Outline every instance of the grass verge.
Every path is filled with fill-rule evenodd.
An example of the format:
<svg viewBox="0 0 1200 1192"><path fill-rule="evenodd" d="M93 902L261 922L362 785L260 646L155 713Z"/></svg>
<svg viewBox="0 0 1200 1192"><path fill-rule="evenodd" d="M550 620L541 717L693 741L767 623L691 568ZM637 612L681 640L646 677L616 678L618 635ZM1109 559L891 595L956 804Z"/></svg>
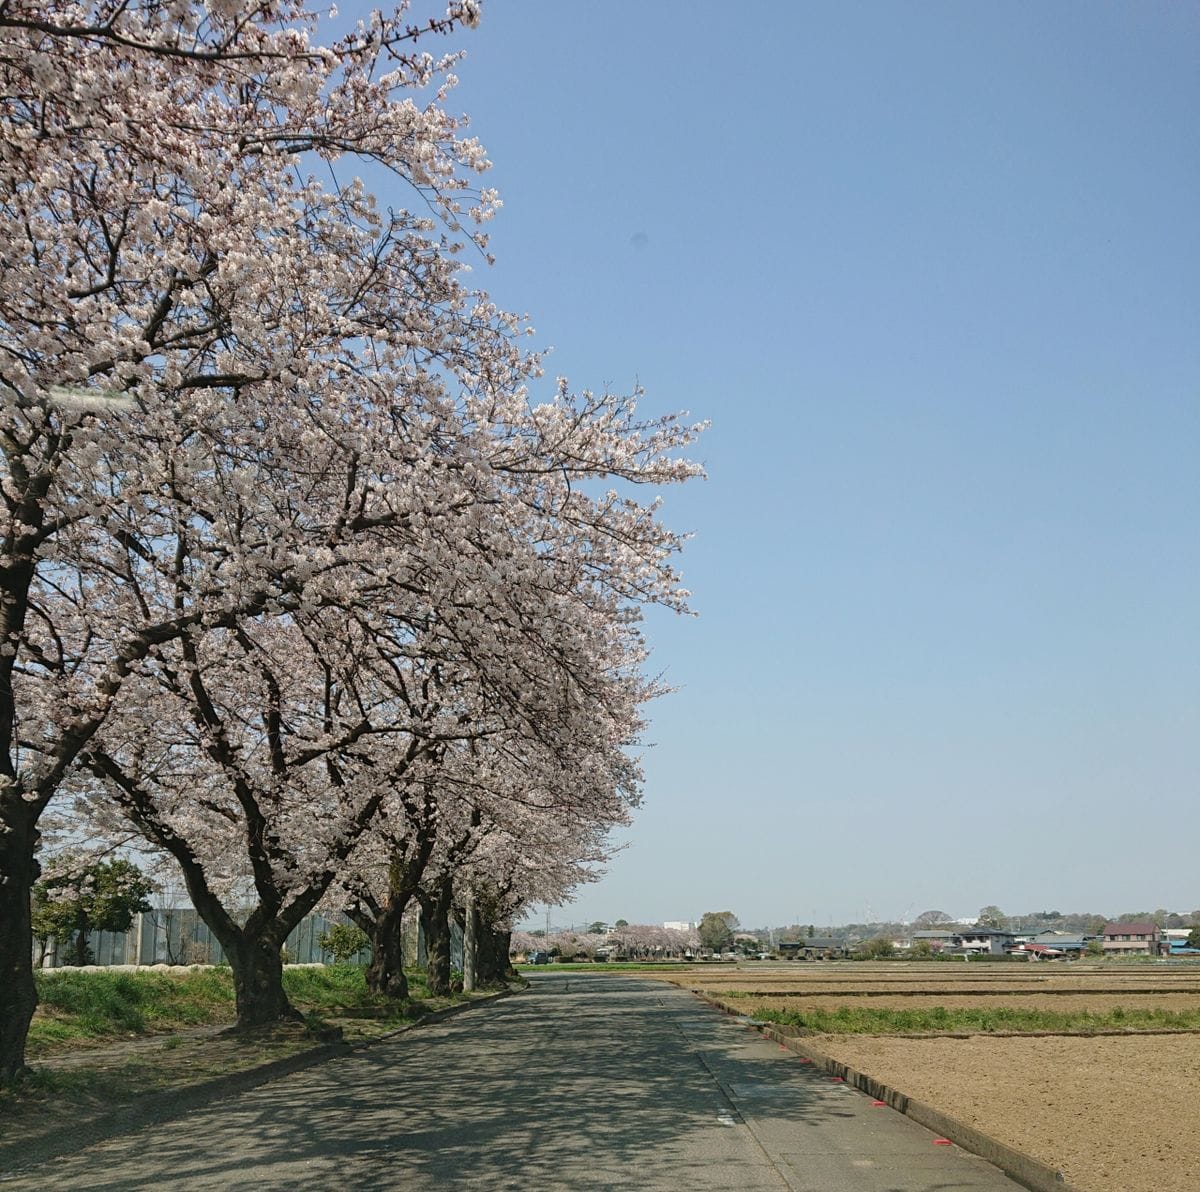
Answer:
<svg viewBox="0 0 1200 1192"><path fill-rule="evenodd" d="M233 981L229 969L219 967L168 972L86 972L59 970L37 973L39 1008L31 1026L28 1049L34 1059L68 1050L133 1037L181 1031L198 1026L232 1024L235 1014ZM364 971L360 966L334 965L321 968L286 968L283 987L295 1008L315 1020L345 1016L377 1019L387 1024L409 1020L458 999L429 999L420 972L410 973L410 998L404 1003L373 995L367 990Z"/></svg>
<svg viewBox="0 0 1200 1192"><path fill-rule="evenodd" d="M1105 1011L1062 1011L1003 1007L894 1009L859 1007L841 1007L836 1009L788 1010L761 1009L754 1012L755 1019L827 1034L907 1034L937 1032L985 1033L1042 1031L1083 1034L1103 1030L1154 1030L1171 1029L1200 1030L1200 1009L1176 1010L1145 1008L1131 1009L1115 1008Z"/></svg>
<svg viewBox="0 0 1200 1192"><path fill-rule="evenodd" d="M39 1006L29 1033L29 1053L35 1057L76 1045L231 1021L233 1014L233 988L230 973L219 969L189 969L178 973L80 972L66 969L36 974Z"/></svg>

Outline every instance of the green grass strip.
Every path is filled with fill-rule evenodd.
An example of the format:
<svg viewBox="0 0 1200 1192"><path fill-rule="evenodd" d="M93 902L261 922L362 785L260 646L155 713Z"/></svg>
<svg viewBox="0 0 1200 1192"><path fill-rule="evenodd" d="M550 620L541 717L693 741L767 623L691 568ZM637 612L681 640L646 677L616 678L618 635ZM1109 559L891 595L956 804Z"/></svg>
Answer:
<svg viewBox="0 0 1200 1192"><path fill-rule="evenodd" d="M232 1023L236 1014L231 971L225 967L165 972L84 972L68 969L42 971L36 974L40 1010L31 1026L29 1042L32 1054L80 1042L175 1031L210 1024ZM409 973L411 1001L404 1007L368 992L362 967L350 965L332 965L324 967L291 967L284 969L284 988L292 1004L301 1011L319 1015L351 1010L406 1013L428 995L420 972Z"/></svg>
<svg viewBox="0 0 1200 1192"><path fill-rule="evenodd" d="M227 969L188 970L186 974L109 972L50 971L36 974L41 1011L32 1024L30 1036L31 1045L142 1034L228 1021L233 1013L233 984Z"/></svg>
<svg viewBox="0 0 1200 1192"><path fill-rule="evenodd" d="M1059 1033L1087 1033L1101 1030L1200 1029L1200 1009L1173 1010L1148 1008L1128 1009L1118 1007L1105 1011L1060 1011L1025 1008L953 1008L891 1009L867 1007L842 1007L834 1010L756 1010L753 1016L758 1020L830 1034L905 1034L935 1032L964 1032L977 1033L1047 1031Z"/></svg>
<svg viewBox="0 0 1200 1192"><path fill-rule="evenodd" d="M642 963L620 962L592 962L582 961L534 965L519 963L514 966L517 971L524 973L553 972L598 973L609 973L618 975L628 972L654 972L688 970L695 966L688 962L652 962Z"/></svg>

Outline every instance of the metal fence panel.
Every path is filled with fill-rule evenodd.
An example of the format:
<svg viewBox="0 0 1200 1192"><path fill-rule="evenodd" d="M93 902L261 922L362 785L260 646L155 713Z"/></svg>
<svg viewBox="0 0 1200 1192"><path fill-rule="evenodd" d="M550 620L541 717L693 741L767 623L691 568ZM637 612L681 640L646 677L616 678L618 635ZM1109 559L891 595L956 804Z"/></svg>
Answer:
<svg viewBox="0 0 1200 1192"><path fill-rule="evenodd" d="M126 933L92 932L87 937L95 965L169 965L220 964L226 959L219 942L194 908L158 908L137 916L130 930ZM310 913L290 934L285 944L286 960L291 963L332 963L333 956L320 946L320 938L336 923L351 923L345 915L331 917ZM35 940L33 953L36 966L44 968L66 967L71 963L71 949L52 940L44 948ZM417 955L416 927L408 923L403 952L409 958ZM370 948L365 948L351 958L351 963L366 964L370 958ZM456 964L461 967L461 938L460 934Z"/></svg>

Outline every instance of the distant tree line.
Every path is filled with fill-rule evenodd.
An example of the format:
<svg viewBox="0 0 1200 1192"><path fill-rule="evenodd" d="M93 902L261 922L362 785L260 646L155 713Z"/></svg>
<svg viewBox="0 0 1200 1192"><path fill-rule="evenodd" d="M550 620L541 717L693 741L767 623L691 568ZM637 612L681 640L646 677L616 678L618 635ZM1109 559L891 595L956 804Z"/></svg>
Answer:
<svg viewBox="0 0 1200 1192"><path fill-rule="evenodd" d="M1161 908L1151 911L1131 911L1108 916L1094 912L1064 912L1057 910L1042 910L1010 915L992 905L981 908L975 919L976 924L1001 930L1024 931L1041 931L1052 930L1085 935L1098 935L1108 923L1153 922L1158 928L1175 929L1200 927L1200 908L1186 913ZM895 921L852 922L815 928L813 924L793 924L771 929L770 934L780 942L797 941L817 935L843 940L864 940L885 937L903 938L915 931L954 925L957 921L949 913L939 910L928 910L919 914L911 922Z"/></svg>

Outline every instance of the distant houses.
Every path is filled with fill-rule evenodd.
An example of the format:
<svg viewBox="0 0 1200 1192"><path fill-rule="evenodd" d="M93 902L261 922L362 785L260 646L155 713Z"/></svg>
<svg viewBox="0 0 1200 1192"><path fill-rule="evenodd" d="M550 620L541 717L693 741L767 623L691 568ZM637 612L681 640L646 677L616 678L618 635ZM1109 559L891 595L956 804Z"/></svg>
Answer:
<svg viewBox="0 0 1200 1192"><path fill-rule="evenodd" d="M1069 959L1077 958L1085 952L1089 939L1082 934L1065 932L1054 930L1046 930L1018 943L1018 947L1027 953L1042 959L1050 959L1063 957Z"/></svg>
<svg viewBox="0 0 1200 1192"><path fill-rule="evenodd" d="M957 925L952 924L935 929L916 930L912 933L911 938L907 943L908 948L921 942L927 945L934 952L941 952L951 950L957 946L959 939ZM903 940L898 944L902 948L906 946Z"/></svg>
<svg viewBox="0 0 1200 1192"><path fill-rule="evenodd" d="M937 928L914 931L908 940L896 941L900 951L908 950L917 945L927 945L930 951L939 954L972 955L1003 955L1012 948L1016 938L1013 932L995 928L951 923Z"/></svg>
<svg viewBox="0 0 1200 1192"><path fill-rule="evenodd" d="M793 941L783 941L777 944L777 951L782 959L791 960L839 959L849 954L850 946L847 940L829 936L811 936Z"/></svg>
<svg viewBox="0 0 1200 1192"><path fill-rule="evenodd" d="M1160 929L1154 922L1141 922L1125 923L1116 922L1106 924L1101 934L1101 939L1105 956L1159 955L1161 948Z"/></svg>
<svg viewBox="0 0 1200 1192"><path fill-rule="evenodd" d="M1012 948L1015 938L1012 932L990 927L971 926L962 929L959 934L957 947L968 953L977 954L1003 955Z"/></svg>
<svg viewBox="0 0 1200 1192"><path fill-rule="evenodd" d="M931 952L943 955L1021 955L1030 959L1075 959L1086 955L1093 941L1098 942L1105 958L1116 958L1144 956L1171 958L1200 957L1200 949L1189 948L1187 942L1191 929L1166 929L1147 922L1109 922L1097 936L1054 930L1036 932L1014 931L956 923L945 924L937 928L914 931L908 938L894 940L897 951L902 954L918 945L926 945Z"/></svg>
<svg viewBox="0 0 1200 1192"><path fill-rule="evenodd" d="M1161 932L1163 948L1163 955L1170 957L1195 957L1200 958L1200 949L1190 947L1188 941L1191 931L1188 927L1180 929L1165 929Z"/></svg>

